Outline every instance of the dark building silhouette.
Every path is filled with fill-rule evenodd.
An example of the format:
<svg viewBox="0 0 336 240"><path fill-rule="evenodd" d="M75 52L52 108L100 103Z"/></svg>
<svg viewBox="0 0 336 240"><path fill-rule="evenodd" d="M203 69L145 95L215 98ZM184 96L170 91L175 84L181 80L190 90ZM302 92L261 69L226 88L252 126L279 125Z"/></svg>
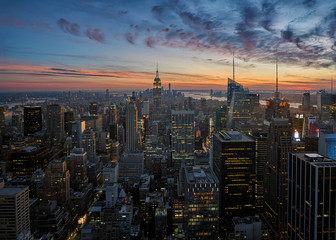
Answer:
<svg viewBox="0 0 336 240"><path fill-rule="evenodd" d="M57 104L47 105L46 127L47 129L47 134L52 137L62 138L64 135L64 107L60 105Z"/></svg>
<svg viewBox="0 0 336 240"><path fill-rule="evenodd" d="M336 162L331 159L315 153L298 153L294 154L290 153L288 159L288 202L287 206L288 212L288 223L287 227L288 233L288 239L335 239L336 209Z"/></svg>
<svg viewBox="0 0 336 240"><path fill-rule="evenodd" d="M265 200L264 210L265 216L271 226L274 235L278 238L283 238L286 236L287 224L287 219L286 215L287 207L287 165L288 153L292 152L293 146L292 147L291 126L288 119L280 118L276 118L271 120L269 128L267 144L267 157L265 170L264 189L264 202Z"/></svg>
<svg viewBox="0 0 336 240"><path fill-rule="evenodd" d="M33 135L37 132L42 130L42 114L41 107L39 106L25 106L24 109L24 135L26 136Z"/></svg>
<svg viewBox="0 0 336 240"><path fill-rule="evenodd" d="M221 226L227 231L232 222L232 218L237 217L241 217L254 215L255 211L255 182L256 160L256 156L255 141L249 137L236 131L229 131L214 134L213 145L213 166L214 172L219 181L220 189L220 202L219 206L220 214Z"/></svg>

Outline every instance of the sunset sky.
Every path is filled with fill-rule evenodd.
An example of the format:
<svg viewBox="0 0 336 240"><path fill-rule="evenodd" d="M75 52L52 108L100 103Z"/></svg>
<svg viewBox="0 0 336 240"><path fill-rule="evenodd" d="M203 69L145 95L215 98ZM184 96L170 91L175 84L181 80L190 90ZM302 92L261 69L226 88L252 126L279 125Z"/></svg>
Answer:
<svg viewBox="0 0 336 240"><path fill-rule="evenodd" d="M183 0L152 1L138 0L103 1L83 0L44 0L36 1L0 1L0 91L101 90L147 89L152 87L157 61L159 65L160 78L165 88L171 83L174 89L209 89L226 90L227 78L232 76L232 53L235 53L236 73L236 80L251 89L274 89L275 63L278 57L280 89L315 89L330 88L331 79L336 77L336 0L280 0L276 1L258 0L251 1L247 0Z"/></svg>

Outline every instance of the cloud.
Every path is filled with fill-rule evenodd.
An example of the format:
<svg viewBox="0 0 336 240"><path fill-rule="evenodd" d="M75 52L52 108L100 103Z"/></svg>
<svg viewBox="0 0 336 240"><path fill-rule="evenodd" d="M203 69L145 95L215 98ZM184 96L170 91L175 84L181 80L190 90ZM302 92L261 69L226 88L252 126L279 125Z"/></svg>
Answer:
<svg viewBox="0 0 336 240"><path fill-rule="evenodd" d="M86 32L86 36L91 39L95 40L99 42L104 42L105 38L104 33L102 32L103 31L97 28L93 28L89 27L88 28Z"/></svg>
<svg viewBox="0 0 336 240"><path fill-rule="evenodd" d="M76 36L80 36L81 34L80 25L76 23L72 23L67 20L63 18L62 18L57 21L58 25L64 32L69 33Z"/></svg>
<svg viewBox="0 0 336 240"><path fill-rule="evenodd" d="M126 40L130 43L133 44L135 44L135 40L137 39L137 34L132 34L131 32L127 32L125 35Z"/></svg>

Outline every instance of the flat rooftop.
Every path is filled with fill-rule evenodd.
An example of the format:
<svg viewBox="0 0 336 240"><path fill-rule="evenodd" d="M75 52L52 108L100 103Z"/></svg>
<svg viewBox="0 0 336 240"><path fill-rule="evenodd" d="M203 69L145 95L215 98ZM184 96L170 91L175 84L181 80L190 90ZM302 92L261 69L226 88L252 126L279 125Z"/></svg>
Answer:
<svg viewBox="0 0 336 240"><path fill-rule="evenodd" d="M18 194L23 190L29 187L6 187L8 188L4 188L0 189L0 196L14 196Z"/></svg>
<svg viewBox="0 0 336 240"><path fill-rule="evenodd" d="M205 183L217 183L218 181L210 167L185 167L185 172L188 184Z"/></svg>
<svg viewBox="0 0 336 240"><path fill-rule="evenodd" d="M254 140L246 135L237 131L228 131L226 132L220 132L215 134L216 137L222 142L254 142Z"/></svg>

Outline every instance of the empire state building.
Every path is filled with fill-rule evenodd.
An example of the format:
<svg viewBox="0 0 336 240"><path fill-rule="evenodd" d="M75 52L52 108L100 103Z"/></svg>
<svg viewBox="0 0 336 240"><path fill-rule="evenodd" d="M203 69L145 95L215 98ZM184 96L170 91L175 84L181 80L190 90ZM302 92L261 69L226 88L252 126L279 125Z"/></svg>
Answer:
<svg viewBox="0 0 336 240"><path fill-rule="evenodd" d="M155 112L158 112L160 110L162 102L162 90L161 81L159 77L158 68L157 68L156 72L156 76L153 83L153 107L155 110Z"/></svg>

